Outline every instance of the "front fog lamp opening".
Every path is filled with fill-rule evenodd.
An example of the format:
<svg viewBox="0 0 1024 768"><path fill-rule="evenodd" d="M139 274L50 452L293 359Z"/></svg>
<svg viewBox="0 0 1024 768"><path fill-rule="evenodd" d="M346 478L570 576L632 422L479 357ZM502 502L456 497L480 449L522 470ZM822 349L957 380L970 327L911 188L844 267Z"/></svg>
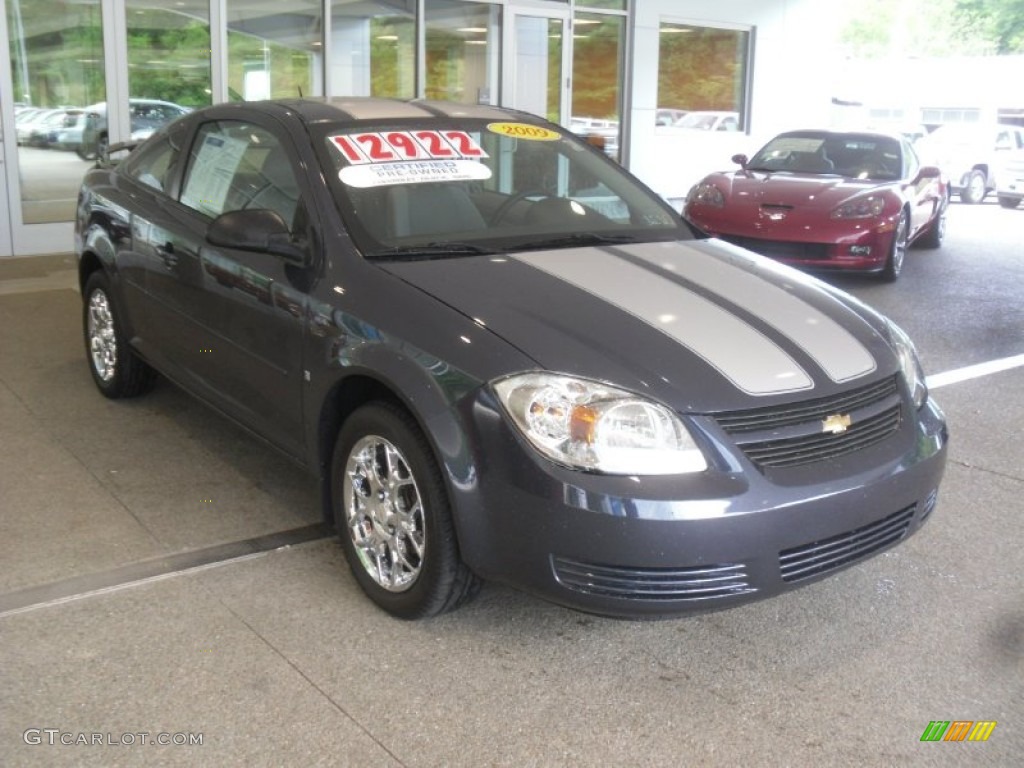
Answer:
<svg viewBox="0 0 1024 768"><path fill-rule="evenodd" d="M519 431L534 448L551 460L573 468L609 474L658 475L699 472L707 469L707 461L682 420L665 406L609 385L557 374L527 373L496 381L493 386L500 402Z"/></svg>

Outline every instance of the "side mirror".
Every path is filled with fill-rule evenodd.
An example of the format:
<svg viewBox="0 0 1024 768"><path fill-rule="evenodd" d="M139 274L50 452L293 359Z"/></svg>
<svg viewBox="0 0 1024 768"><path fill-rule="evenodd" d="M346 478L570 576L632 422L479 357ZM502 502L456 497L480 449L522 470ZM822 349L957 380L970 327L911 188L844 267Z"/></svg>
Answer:
<svg viewBox="0 0 1024 768"><path fill-rule="evenodd" d="M938 167L927 165L921 167L918 174L918 178L922 180L929 179L938 179L942 177L942 172Z"/></svg>
<svg viewBox="0 0 1024 768"><path fill-rule="evenodd" d="M304 243L294 238L283 218L276 212L264 209L251 209L226 212L211 222L207 230L206 239L211 245L233 248L240 250L272 254L282 258L290 263L305 266L309 263L308 250L304 247Z"/></svg>
<svg viewBox="0 0 1024 768"><path fill-rule="evenodd" d="M749 159L746 155L741 153L732 156L731 161L745 168L747 164Z"/></svg>

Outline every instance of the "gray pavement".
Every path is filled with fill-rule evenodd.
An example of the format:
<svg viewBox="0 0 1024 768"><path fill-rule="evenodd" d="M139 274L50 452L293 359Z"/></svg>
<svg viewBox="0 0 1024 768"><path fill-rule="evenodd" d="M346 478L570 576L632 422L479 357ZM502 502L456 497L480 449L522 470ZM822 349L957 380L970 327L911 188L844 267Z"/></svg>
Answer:
<svg viewBox="0 0 1024 768"><path fill-rule="evenodd" d="M615 621L575 613L492 584L460 612L413 625L389 619L360 595L335 541L329 538L195 565L113 587L103 577L162 562L187 562L192 552L310 526L319 520L316 487L293 465L163 381L148 398L112 404L95 393L84 361L70 256L0 261L0 600L0 765L489 766L1017 766L1024 751L1024 448L1024 367L943 387L935 393L948 415L953 437L947 475L933 519L917 536L878 558L796 592L738 609L691 618L656 622ZM948 242L940 252L911 250L904 277L892 286L851 277L833 281L891 316L915 337L930 374L1024 353L1024 211L953 205ZM921 735L932 720L993 720L999 723L986 743L921 743ZM202 744L152 745L160 733L202 736ZM61 596L43 604L33 597L44 584ZM129 744L60 744L93 736Z"/></svg>

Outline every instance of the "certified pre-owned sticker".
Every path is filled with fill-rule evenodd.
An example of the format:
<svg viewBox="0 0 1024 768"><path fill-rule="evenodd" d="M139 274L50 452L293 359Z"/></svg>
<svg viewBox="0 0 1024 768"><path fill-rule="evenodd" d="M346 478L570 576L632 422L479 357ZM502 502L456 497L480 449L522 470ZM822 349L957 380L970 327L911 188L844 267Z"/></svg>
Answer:
<svg viewBox="0 0 1024 768"><path fill-rule="evenodd" d="M470 134L457 130L412 130L357 133L331 136L330 140L351 165L373 164L415 160L482 159L488 156Z"/></svg>
<svg viewBox="0 0 1024 768"><path fill-rule="evenodd" d="M560 139L562 135L553 130L540 126L523 123L507 122L488 123L487 128L490 132L514 138L538 141L551 141Z"/></svg>
<svg viewBox="0 0 1024 768"><path fill-rule="evenodd" d="M346 166L339 171L339 179L349 187L363 188L403 184L480 180L485 180L491 178L491 169L482 163L472 160L456 158L449 160L423 160L375 163Z"/></svg>

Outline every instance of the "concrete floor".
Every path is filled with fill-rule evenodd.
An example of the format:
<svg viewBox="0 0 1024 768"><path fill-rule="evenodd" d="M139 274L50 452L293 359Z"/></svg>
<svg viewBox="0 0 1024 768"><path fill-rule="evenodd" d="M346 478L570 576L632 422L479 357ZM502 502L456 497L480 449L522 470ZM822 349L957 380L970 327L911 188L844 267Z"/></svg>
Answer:
<svg viewBox="0 0 1024 768"><path fill-rule="evenodd" d="M315 484L283 459L163 381L150 396L131 402L107 402L93 389L84 358L71 256L0 261L0 603L0 765L483 766L794 766L1019 765L1024 748L1024 454L1024 367L937 389L954 437L939 506L926 529L894 550L816 585L755 605L694 618L637 623L584 616L490 584L470 606L439 619L411 624L389 619L360 595L334 539L321 537ZM953 205L948 243L940 252L911 250L904 278L893 286L852 278L835 282L888 313L915 337L930 374L1024 353L1024 210ZM921 743L920 738L931 720L993 720L999 723L986 743ZM152 745L160 734L201 734L202 745ZM121 744L60 744L94 737Z"/></svg>

